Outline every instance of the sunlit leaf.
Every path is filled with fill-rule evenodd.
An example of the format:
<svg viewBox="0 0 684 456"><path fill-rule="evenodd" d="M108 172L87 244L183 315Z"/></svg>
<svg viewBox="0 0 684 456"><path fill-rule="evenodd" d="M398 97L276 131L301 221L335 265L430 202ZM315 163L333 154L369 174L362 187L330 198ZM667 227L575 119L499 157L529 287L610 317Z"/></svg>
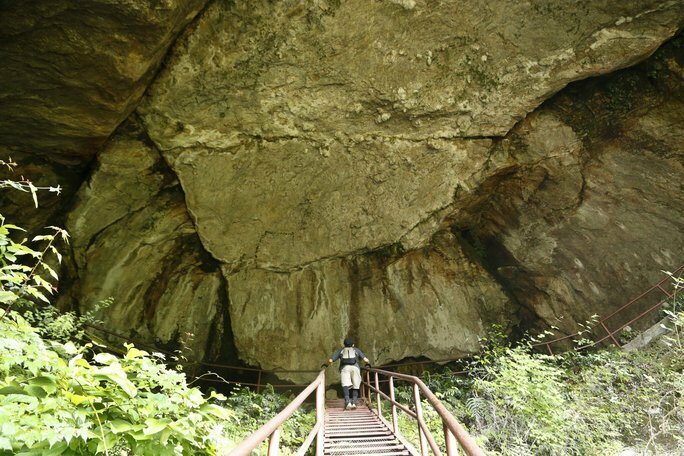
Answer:
<svg viewBox="0 0 684 456"><path fill-rule="evenodd" d="M15 225L11 224L3 224L2 227L9 229L15 230L26 231L25 229Z"/></svg>
<svg viewBox="0 0 684 456"><path fill-rule="evenodd" d="M148 355L148 353L144 351L138 349L134 347L130 347L125 357L127 359L132 359Z"/></svg>
<svg viewBox="0 0 684 456"><path fill-rule="evenodd" d="M0 395L4 395L19 394L23 395L27 392L22 388L18 386L5 386L7 387L0 388Z"/></svg>
<svg viewBox="0 0 684 456"><path fill-rule="evenodd" d="M29 181L28 180L27 184L30 191L31 192L35 207L38 208L37 190L39 190Z"/></svg>
<svg viewBox="0 0 684 456"><path fill-rule="evenodd" d="M65 392L66 395L72 404L77 405L77 406L83 403L91 401L93 398L89 396L85 396L68 392Z"/></svg>
<svg viewBox="0 0 684 456"><path fill-rule="evenodd" d="M0 291L0 303L10 303L16 300L19 297L14 293L9 291L1 290Z"/></svg>
<svg viewBox="0 0 684 456"><path fill-rule="evenodd" d="M39 386L33 385L28 385L24 387L25 391L30 395L34 397L41 398L43 398L47 396L47 394L46 390Z"/></svg>
<svg viewBox="0 0 684 456"><path fill-rule="evenodd" d="M147 435L151 435L160 432L167 427L171 420L146 419L145 422L146 427L143 429L143 433Z"/></svg>
<svg viewBox="0 0 684 456"><path fill-rule="evenodd" d="M117 434L130 431L134 428L131 423L127 421L120 419L115 419L109 422L110 429Z"/></svg>
<svg viewBox="0 0 684 456"><path fill-rule="evenodd" d="M42 450L41 454L44 456L55 456L59 455L63 453L68 449L68 445L66 442L60 441L51 446L50 448Z"/></svg>
<svg viewBox="0 0 684 456"><path fill-rule="evenodd" d="M97 353L93 358L94 361L101 364L106 365L110 364L117 361L117 357L109 353Z"/></svg>

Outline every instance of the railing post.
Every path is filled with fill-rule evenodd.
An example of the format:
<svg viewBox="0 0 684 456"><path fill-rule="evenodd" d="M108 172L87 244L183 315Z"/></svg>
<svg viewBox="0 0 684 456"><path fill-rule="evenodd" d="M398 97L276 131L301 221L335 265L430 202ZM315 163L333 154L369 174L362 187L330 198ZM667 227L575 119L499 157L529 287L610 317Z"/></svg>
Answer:
<svg viewBox="0 0 684 456"><path fill-rule="evenodd" d="M669 298L670 298L674 297L660 285L662 284L658 284L658 288Z"/></svg>
<svg viewBox="0 0 684 456"><path fill-rule="evenodd" d="M395 435L399 434L398 420L397 416L397 412L395 402L395 395L393 377L389 375L389 390L391 401L391 409L392 419L393 431Z"/></svg>
<svg viewBox="0 0 684 456"><path fill-rule="evenodd" d="M359 400L364 399L365 399L366 395L365 389L366 391L366 386L364 380L364 373L362 372L361 374L362 378L359 394Z"/></svg>
<svg viewBox="0 0 684 456"><path fill-rule="evenodd" d="M603 320L600 323L603 328L607 333L611 339L615 344L618 347L622 346L621 345L615 338L612 332L609 330L608 329Z"/></svg>
<svg viewBox="0 0 684 456"><path fill-rule="evenodd" d="M318 386L316 396L316 407L317 423L319 426L316 439L316 456L323 456L324 450L324 432L325 410L325 376L323 376L319 385Z"/></svg>
<svg viewBox="0 0 684 456"><path fill-rule="evenodd" d="M277 428L271 435L269 439L268 450L268 456L279 456L279 448L280 432L280 428Z"/></svg>
<svg viewBox="0 0 684 456"><path fill-rule="evenodd" d="M422 405L421 401L419 387L415 382L413 385L413 391L416 413L418 423L419 443L420 441L421 455L427 455L427 444L426 437L421 426L423 423Z"/></svg>
<svg viewBox="0 0 684 456"><path fill-rule="evenodd" d="M370 386L371 386L370 379L370 372L366 370L366 379L368 386L367 390L366 391L367 396L366 399L367 404L366 405L370 408L371 408L372 402L372 394Z"/></svg>
<svg viewBox="0 0 684 456"><path fill-rule="evenodd" d="M375 380L376 395L377 405L377 413L380 418L382 416L381 409L381 397L380 393L379 380L378 374L376 371L374 376Z"/></svg>
<svg viewBox="0 0 684 456"><path fill-rule="evenodd" d="M445 438L446 452L447 456L454 456L458 455L458 446L456 440L454 436L449 429L446 423L443 420L444 440Z"/></svg>
<svg viewBox="0 0 684 456"><path fill-rule="evenodd" d="M260 391L261 380L262 372L260 369L258 372L257 381L256 392L259 393Z"/></svg>

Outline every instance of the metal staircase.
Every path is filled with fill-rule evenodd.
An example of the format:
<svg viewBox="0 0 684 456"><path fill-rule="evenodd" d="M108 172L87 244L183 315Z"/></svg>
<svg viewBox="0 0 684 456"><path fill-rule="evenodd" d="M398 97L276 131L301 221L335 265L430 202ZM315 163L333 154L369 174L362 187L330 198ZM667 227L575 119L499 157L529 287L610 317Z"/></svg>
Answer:
<svg viewBox="0 0 684 456"><path fill-rule="evenodd" d="M248 456L265 453L269 456L278 456L280 452L280 439L282 425L304 402L308 397L315 393L316 409L316 422L295 455L302 456L314 453L318 456L370 455L375 456L414 455L427 455L430 450L435 456L460 454L459 449L469 456L483 456L484 452L479 448L465 430L419 378L412 376L378 369L366 368L361 390L362 405L353 410L344 410L342 400L325 401L325 370L321 370L315 380L282 411L230 451L227 456ZM424 400L431 406L442 420L445 446L444 451L439 446L423 418L422 408ZM420 451L418 451L400 435L397 416L399 410L416 420ZM413 405L405 405L395 400L394 381L408 382L413 387ZM391 423L383 417L382 407L383 402L390 407ZM387 388L380 388L380 376L386 378ZM267 442L267 448L260 452L260 447ZM315 450L311 448L315 440Z"/></svg>
<svg viewBox="0 0 684 456"><path fill-rule="evenodd" d="M324 455L338 456L349 455L371 455L380 456L411 455L416 454L406 446L378 416L365 405L360 405L356 410L344 410L344 402L340 400L326 402L326 409L324 431Z"/></svg>

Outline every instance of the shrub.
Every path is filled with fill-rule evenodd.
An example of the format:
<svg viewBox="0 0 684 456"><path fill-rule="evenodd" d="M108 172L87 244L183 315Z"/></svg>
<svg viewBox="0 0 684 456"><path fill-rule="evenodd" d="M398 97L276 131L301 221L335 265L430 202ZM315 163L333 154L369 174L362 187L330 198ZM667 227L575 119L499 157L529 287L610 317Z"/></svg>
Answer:
<svg viewBox="0 0 684 456"><path fill-rule="evenodd" d="M14 311L0 322L0 423L0 448L8 453L21 452L27 454L83 454L108 453L115 448L121 448L125 454L214 454L221 439L224 423L234 419L231 412L213 403L222 397L214 394L208 401L197 388L188 388L183 374L168 369L147 353L129 345L123 359L105 352L88 357L84 356L85 347L78 348L73 343L44 340L28 322Z"/></svg>
<svg viewBox="0 0 684 456"><path fill-rule="evenodd" d="M228 397L225 406L232 411L235 425L226 429L227 436L234 442L238 443L273 417L288 405L295 398L290 395L276 393L269 384L263 391L258 393L245 387L236 387ZM315 411L311 407L298 409L283 425L280 439L281 449L285 454L294 453L302 444L315 424L316 418Z"/></svg>
<svg viewBox="0 0 684 456"><path fill-rule="evenodd" d="M614 348L594 351L568 352L562 355L551 356L534 353L526 343L514 347L494 330L484 343L484 351L468 363L470 374L466 376L455 375L448 370L424 374L424 381L489 455L573 455L614 454L624 447L635 447L648 454L680 454L684 448L684 388L682 336L684 327L684 312L671 314L673 332L661 342L639 352L625 352ZM423 407L426 421L438 443L443 447L441 421L426 402ZM400 430L415 446L418 442L415 420L400 413ZM413 404L411 389L399 386L395 396L403 403Z"/></svg>

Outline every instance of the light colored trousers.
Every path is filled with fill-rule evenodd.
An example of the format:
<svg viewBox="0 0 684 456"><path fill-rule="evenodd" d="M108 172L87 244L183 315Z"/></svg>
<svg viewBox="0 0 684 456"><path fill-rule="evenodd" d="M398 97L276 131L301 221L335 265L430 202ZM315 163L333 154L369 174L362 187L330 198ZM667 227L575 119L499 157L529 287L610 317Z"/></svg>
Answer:
<svg viewBox="0 0 684 456"><path fill-rule="evenodd" d="M361 384L361 375L360 368L355 365L346 365L348 366L343 366L340 372L341 382L342 387L351 387L355 389L359 389Z"/></svg>

